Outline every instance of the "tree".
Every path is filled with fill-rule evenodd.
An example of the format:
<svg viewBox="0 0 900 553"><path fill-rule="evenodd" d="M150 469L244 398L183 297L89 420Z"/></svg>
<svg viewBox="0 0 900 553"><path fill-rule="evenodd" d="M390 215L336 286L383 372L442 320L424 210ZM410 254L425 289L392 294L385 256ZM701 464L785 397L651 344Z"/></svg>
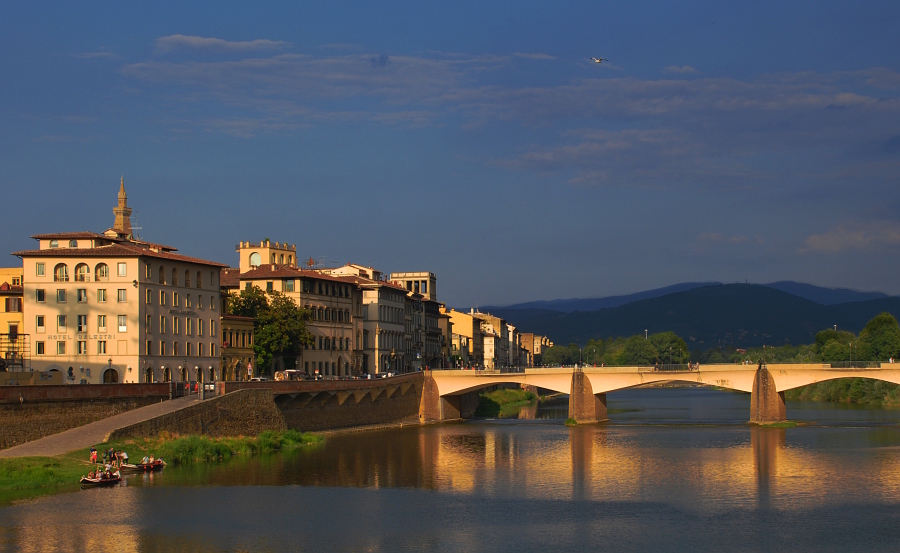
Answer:
<svg viewBox="0 0 900 553"><path fill-rule="evenodd" d="M643 336L636 335L627 339L625 345L621 358L622 363L626 365L643 365L645 366L654 364L658 358L658 352L651 342Z"/></svg>
<svg viewBox="0 0 900 553"><path fill-rule="evenodd" d="M255 336L253 347L260 368L269 367L275 357L296 357L304 345L311 343L311 338L306 328L306 322L309 318L309 312L301 308L290 298L276 291L265 293L260 288L253 286L242 291L239 295L232 297L229 306L229 314L254 318L254 330Z"/></svg>
<svg viewBox="0 0 900 553"><path fill-rule="evenodd" d="M858 355L860 359L868 361L885 361L900 355L900 327L896 318L889 313L883 312L869 321L859 335L858 350Z"/></svg>
<svg viewBox="0 0 900 553"><path fill-rule="evenodd" d="M568 347L562 346L552 346L543 352L543 362L545 365L556 366L570 365L574 363L571 351Z"/></svg>
<svg viewBox="0 0 900 553"><path fill-rule="evenodd" d="M675 333L669 331L667 332L657 333L649 336L648 339L657 351L658 358L655 360L661 363L679 363L689 358L688 348L686 342Z"/></svg>

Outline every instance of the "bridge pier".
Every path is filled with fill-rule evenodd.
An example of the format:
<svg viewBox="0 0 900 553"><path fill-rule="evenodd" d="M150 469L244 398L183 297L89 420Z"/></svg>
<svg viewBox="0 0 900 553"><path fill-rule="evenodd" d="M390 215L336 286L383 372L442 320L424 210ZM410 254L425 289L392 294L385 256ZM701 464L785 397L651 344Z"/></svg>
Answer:
<svg viewBox="0 0 900 553"><path fill-rule="evenodd" d="M574 419L578 423L594 423L608 420L606 401L606 394L594 394L589 380L582 371L574 371L572 377L572 381L569 399L569 417Z"/></svg>
<svg viewBox="0 0 900 553"><path fill-rule="evenodd" d="M751 395L751 423L765 424L787 420L784 392L777 391L774 379L767 367L761 364L755 374Z"/></svg>

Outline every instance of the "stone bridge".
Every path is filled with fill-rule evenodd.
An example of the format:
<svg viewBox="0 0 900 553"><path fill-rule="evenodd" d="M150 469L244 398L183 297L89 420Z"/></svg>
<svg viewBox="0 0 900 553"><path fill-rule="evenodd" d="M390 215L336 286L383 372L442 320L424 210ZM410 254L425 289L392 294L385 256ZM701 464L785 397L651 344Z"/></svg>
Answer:
<svg viewBox="0 0 900 553"><path fill-rule="evenodd" d="M438 421L459 418L463 410L459 396L502 383L514 383L569 394L569 416L580 423L594 422L607 420L606 393L647 384L673 382L695 383L751 393L751 408L750 421L754 423L769 423L787 420L783 391L823 381L841 378L868 378L900 384L900 364L885 364L875 368L834 368L826 364L770 364L759 367L755 365L699 365L692 370L657 370L653 367L635 367L535 368L517 372L501 373L489 371L455 370L436 370L427 372L423 390L420 417L424 421Z"/></svg>

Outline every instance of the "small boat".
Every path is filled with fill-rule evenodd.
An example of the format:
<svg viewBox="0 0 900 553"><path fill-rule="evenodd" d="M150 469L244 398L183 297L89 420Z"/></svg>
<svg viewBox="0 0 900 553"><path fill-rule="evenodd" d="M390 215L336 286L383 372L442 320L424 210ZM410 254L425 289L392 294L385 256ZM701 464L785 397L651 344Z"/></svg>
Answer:
<svg viewBox="0 0 900 553"><path fill-rule="evenodd" d="M152 472L160 470L167 465L162 459L158 459L150 463L130 464L126 463L120 464L120 470L129 473Z"/></svg>
<svg viewBox="0 0 900 553"><path fill-rule="evenodd" d="M110 476L112 477L104 478L90 478L86 476L82 477L80 481L82 488L110 486L117 484L122 481L121 474L117 471Z"/></svg>

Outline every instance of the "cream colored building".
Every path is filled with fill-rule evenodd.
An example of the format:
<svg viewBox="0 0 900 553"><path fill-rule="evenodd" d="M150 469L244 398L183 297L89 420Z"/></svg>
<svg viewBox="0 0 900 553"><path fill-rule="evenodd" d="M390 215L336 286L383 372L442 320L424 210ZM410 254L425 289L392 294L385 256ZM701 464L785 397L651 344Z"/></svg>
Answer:
<svg viewBox="0 0 900 553"><path fill-rule="evenodd" d="M482 330L481 320L476 318L473 313L467 313L451 309L447 313L450 318L454 335L451 347L454 349L454 354L459 356L464 366L469 367L483 367L485 362L484 337Z"/></svg>
<svg viewBox="0 0 900 553"><path fill-rule="evenodd" d="M223 264L177 254L175 248L137 240L132 234L130 214L123 181L120 186L114 226L103 233L83 232L42 234L33 236L39 242L38 249L15 252L23 261L24 327L31 341L32 364L35 370L61 371L67 383L140 382L211 380L216 377L220 365L219 338L219 271Z"/></svg>

